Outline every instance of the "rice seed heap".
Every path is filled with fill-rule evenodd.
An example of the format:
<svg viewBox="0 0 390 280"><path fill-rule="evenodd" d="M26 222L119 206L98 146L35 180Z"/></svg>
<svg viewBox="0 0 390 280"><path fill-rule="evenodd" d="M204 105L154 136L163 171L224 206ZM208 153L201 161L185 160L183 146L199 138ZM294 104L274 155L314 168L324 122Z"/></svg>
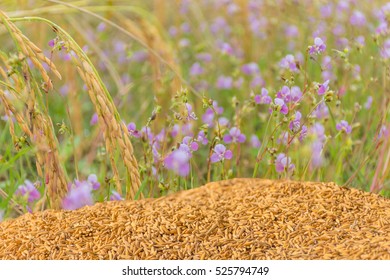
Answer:
<svg viewBox="0 0 390 280"><path fill-rule="evenodd" d="M211 183L199 188L181 192L157 199L145 199L137 201L120 201L103 203L73 211L48 210L22 216L16 219L0 223L0 259L390 259L390 201L375 194L339 187L333 183L322 183L262 180L258 179L234 179L234 180Z"/></svg>

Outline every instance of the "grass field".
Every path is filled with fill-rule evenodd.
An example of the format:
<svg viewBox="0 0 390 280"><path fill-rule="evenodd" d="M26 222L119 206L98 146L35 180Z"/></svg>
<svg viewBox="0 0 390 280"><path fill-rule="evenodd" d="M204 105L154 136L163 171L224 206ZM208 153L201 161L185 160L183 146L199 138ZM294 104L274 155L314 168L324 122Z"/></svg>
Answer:
<svg viewBox="0 0 390 280"><path fill-rule="evenodd" d="M157 197L222 179L245 177L332 182L390 197L390 119L389 112L390 4L385 1L237 0L102 1L4 0L0 5L0 220L15 217L24 213L52 208L76 209L99 201Z"/></svg>

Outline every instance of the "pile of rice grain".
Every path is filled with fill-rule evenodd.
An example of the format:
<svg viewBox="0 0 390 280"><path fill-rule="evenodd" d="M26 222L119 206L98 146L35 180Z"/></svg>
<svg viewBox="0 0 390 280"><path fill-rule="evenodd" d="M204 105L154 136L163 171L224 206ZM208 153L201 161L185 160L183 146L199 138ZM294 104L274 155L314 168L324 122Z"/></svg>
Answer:
<svg viewBox="0 0 390 280"><path fill-rule="evenodd" d="M332 183L320 183L264 180L256 179L236 179L212 183L199 188L174 194L163 198L134 201L107 202L73 211L57 211L49 210L32 214L26 214L16 219L0 223L0 259L390 259L390 200L378 196L353 189L341 188Z"/></svg>

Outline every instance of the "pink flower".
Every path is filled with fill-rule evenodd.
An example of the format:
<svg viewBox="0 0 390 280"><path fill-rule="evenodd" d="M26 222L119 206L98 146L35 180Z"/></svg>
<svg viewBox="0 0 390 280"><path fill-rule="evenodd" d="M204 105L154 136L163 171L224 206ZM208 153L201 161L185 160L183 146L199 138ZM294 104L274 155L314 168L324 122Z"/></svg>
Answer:
<svg viewBox="0 0 390 280"><path fill-rule="evenodd" d="M286 156L284 153L280 153L277 157L275 161L275 164L276 170L279 174L287 169L290 171L294 170L295 169L295 165L291 163L291 158Z"/></svg>
<svg viewBox="0 0 390 280"><path fill-rule="evenodd" d="M343 120L341 121L336 125L336 129L339 131L343 131L348 134L350 134L352 130L351 126L349 125L347 121Z"/></svg>
<svg viewBox="0 0 390 280"><path fill-rule="evenodd" d="M226 149L226 147L222 144L217 144L214 148L214 152L211 156L210 159L212 163L218 162L223 160L226 159L230 160L231 159L233 155L231 151Z"/></svg>
<svg viewBox="0 0 390 280"><path fill-rule="evenodd" d="M246 138L246 136L245 135L241 133L240 129L236 128L238 127L234 127L232 128L231 128L228 134L224 136L223 141L226 143L241 143L245 142Z"/></svg>
<svg viewBox="0 0 390 280"><path fill-rule="evenodd" d="M318 91L318 95L324 95L329 89L329 80L326 80L324 83L319 85Z"/></svg>

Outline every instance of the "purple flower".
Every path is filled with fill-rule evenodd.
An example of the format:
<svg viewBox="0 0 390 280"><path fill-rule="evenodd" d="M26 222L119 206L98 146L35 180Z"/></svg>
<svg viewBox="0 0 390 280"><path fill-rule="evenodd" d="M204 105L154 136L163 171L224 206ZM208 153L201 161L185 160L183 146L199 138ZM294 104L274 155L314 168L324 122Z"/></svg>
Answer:
<svg viewBox="0 0 390 280"><path fill-rule="evenodd" d="M227 127L229 124L229 120L227 118L223 117L222 117L218 119L219 126L222 127Z"/></svg>
<svg viewBox="0 0 390 280"><path fill-rule="evenodd" d="M289 54L280 61L279 66L284 69L289 69L294 72L299 72L299 70L297 66L297 63L293 55Z"/></svg>
<svg viewBox="0 0 390 280"><path fill-rule="evenodd" d="M95 190L99 189L100 185L100 183L99 183L96 175L94 174L90 174L88 177L87 181L91 186L93 190Z"/></svg>
<svg viewBox="0 0 390 280"><path fill-rule="evenodd" d="M149 140L150 143L152 143L154 136L155 135L151 132L151 128L147 126L144 126L140 131L141 137L144 139Z"/></svg>
<svg viewBox="0 0 390 280"><path fill-rule="evenodd" d="M284 99L276 98L274 100L274 104L277 110L278 112L279 110L282 114L286 115L288 112L288 108L284 101L282 100Z"/></svg>
<svg viewBox="0 0 390 280"><path fill-rule="evenodd" d="M323 165L323 157L322 152L323 148L323 144L321 141L317 140L313 142L311 147L312 153L310 165L311 165L311 168L317 168Z"/></svg>
<svg viewBox="0 0 390 280"><path fill-rule="evenodd" d="M132 122L127 125L127 128L130 135L136 138L140 138L141 136L140 132L136 129L136 127L135 123Z"/></svg>
<svg viewBox="0 0 390 280"><path fill-rule="evenodd" d="M188 103L185 103L185 104L187 111L187 118L186 116L187 121L191 120L195 120L199 119L197 117L193 111L192 105Z"/></svg>
<svg viewBox="0 0 390 280"><path fill-rule="evenodd" d="M290 38L297 37L299 35L299 31L297 27L298 26L292 25L287 25L284 30L285 32L286 37Z"/></svg>
<svg viewBox="0 0 390 280"><path fill-rule="evenodd" d="M365 37L363 36L359 36L355 38L355 41L356 43L360 48L365 46Z"/></svg>
<svg viewBox="0 0 390 280"><path fill-rule="evenodd" d="M110 201L119 201L124 200L118 192L114 191L111 192Z"/></svg>
<svg viewBox="0 0 390 280"><path fill-rule="evenodd" d="M390 58L390 39L387 39L383 44L383 45L380 51L380 54L382 58L386 59Z"/></svg>
<svg viewBox="0 0 390 280"><path fill-rule="evenodd" d="M342 120L336 125L336 129L339 131L343 131L348 134L350 134L352 130L351 126L349 125L347 121L343 120Z"/></svg>
<svg viewBox="0 0 390 280"><path fill-rule="evenodd" d="M208 53L200 53L196 55L196 58L201 61L206 62L210 62L212 59L212 55Z"/></svg>
<svg viewBox="0 0 390 280"><path fill-rule="evenodd" d="M63 209L68 210L74 210L82 207L88 205L92 205L95 203L94 202L91 191L92 191L92 188L88 182L84 181L83 182L79 182L75 183L75 187L70 189L70 190L62 202Z"/></svg>
<svg viewBox="0 0 390 280"><path fill-rule="evenodd" d="M350 19L350 23L355 26L361 27L365 25L366 23L366 19L365 15L361 12L359 11L354 11L351 16Z"/></svg>
<svg viewBox="0 0 390 280"><path fill-rule="evenodd" d="M211 155L210 160L213 163L222 161L225 159L226 159L230 160L232 157L233 156L232 151L226 149L226 147L222 144L218 144L213 148L214 153Z"/></svg>
<svg viewBox="0 0 390 280"><path fill-rule="evenodd" d="M145 50L141 50L139 51L135 51L132 55L130 59L130 61L136 62L141 63L139 62L144 62L148 57L148 52L144 51Z"/></svg>
<svg viewBox="0 0 390 280"><path fill-rule="evenodd" d="M201 145L206 145L208 144L208 140L204 131L202 129L198 134L198 136L197 141L201 143L203 144Z"/></svg>
<svg viewBox="0 0 390 280"><path fill-rule="evenodd" d="M366 110L367 109L370 109L371 108L373 99L372 96L369 96L367 99L367 100L364 106Z"/></svg>
<svg viewBox="0 0 390 280"><path fill-rule="evenodd" d="M255 74L259 72L259 68L257 64L253 62L250 63L246 64L245 64L241 67L241 71L246 75L251 75Z"/></svg>
<svg viewBox="0 0 390 280"><path fill-rule="evenodd" d="M103 22L101 22L97 27L97 31L99 32L103 32L106 28L106 24Z"/></svg>
<svg viewBox="0 0 390 280"><path fill-rule="evenodd" d="M314 111L315 112L313 112L316 117L316 118L321 119L327 118L329 115L329 110L327 106L323 101L322 103L320 103Z"/></svg>
<svg viewBox="0 0 390 280"><path fill-rule="evenodd" d="M252 135L250 140L251 144L252 147L257 149L260 148L261 144L261 143L257 135Z"/></svg>
<svg viewBox="0 0 390 280"><path fill-rule="evenodd" d="M53 39L49 41L48 44L52 49L55 45L55 39Z"/></svg>
<svg viewBox="0 0 390 280"><path fill-rule="evenodd" d="M299 87L297 86L293 86L292 88L291 86L290 93L290 97L293 102L299 102L302 97L302 93Z"/></svg>
<svg viewBox="0 0 390 280"><path fill-rule="evenodd" d="M265 85L265 81L264 80L260 74L255 74L252 79L250 85L252 88L264 86Z"/></svg>
<svg viewBox="0 0 390 280"><path fill-rule="evenodd" d="M184 177L188 175L190 171L190 166L189 162L190 158L190 154L187 150L186 152L183 146L182 149L179 149L175 150L166 157L164 161L165 166L168 170L172 170L177 174L180 176Z"/></svg>
<svg viewBox="0 0 390 280"><path fill-rule="evenodd" d="M231 128L228 134L224 136L223 141L226 143L241 143L245 142L246 138L246 136L245 135L241 133L240 129L236 128L238 127L234 127L232 128Z"/></svg>
<svg viewBox="0 0 390 280"><path fill-rule="evenodd" d="M325 129L323 125L317 122L311 127L311 131L316 137L319 141L324 141L326 137L325 134Z"/></svg>
<svg viewBox="0 0 390 280"><path fill-rule="evenodd" d="M217 80L216 87L219 89L231 89L233 86L233 78L229 76L225 76L221 75L222 76L219 76Z"/></svg>
<svg viewBox="0 0 390 280"><path fill-rule="evenodd" d="M200 64L200 63L197 62L193 64L190 69L190 75L192 76L196 76L200 75L204 73L204 69L203 68Z"/></svg>
<svg viewBox="0 0 390 280"><path fill-rule="evenodd" d="M323 18L328 18L332 16L333 10L333 6L330 2L329 4L323 5L320 7L320 13Z"/></svg>
<svg viewBox="0 0 390 280"><path fill-rule="evenodd" d="M293 120L289 123L289 127L291 131L297 131L300 127L300 123L302 115L299 111L297 111L294 116Z"/></svg>
<svg viewBox="0 0 390 280"><path fill-rule="evenodd" d="M322 39L318 37L317 36L314 40L314 45L310 46L309 49L309 53L310 55L319 54L325 51L326 47L326 46Z"/></svg>
<svg viewBox="0 0 390 280"><path fill-rule="evenodd" d="M175 124L172 128L172 129L170 133L173 138L174 138L178 135L180 130L180 126L177 124Z"/></svg>
<svg viewBox="0 0 390 280"><path fill-rule="evenodd" d="M38 190L37 190L32 182L28 180L25 180L24 184L19 186L15 193L15 195L22 196L27 196L27 200L28 202L32 202L39 199L40 198L40 194Z"/></svg>
<svg viewBox="0 0 390 280"><path fill-rule="evenodd" d="M290 171L294 170L295 166L295 165L291 163L291 158L286 156L284 153L280 153L277 157L275 161L275 164L276 170L279 174L287 169Z"/></svg>
<svg viewBox="0 0 390 280"><path fill-rule="evenodd" d="M318 93L318 95L324 95L329 89L329 80L326 80L323 84L319 84Z"/></svg>
<svg viewBox="0 0 390 280"><path fill-rule="evenodd" d="M254 98L256 104L270 104L272 101L271 97L268 94L268 90L264 88L262 88L261 91L261 95L256 95Z"/></svg>
<svg viewBox="0 0 390 280"><path fill-rule="evenodd" d="M281 99L286 103L290 102L291 98L290 88L286 86L283 86L281 90L278 92L277 93L277 97Z"/></svg>
<svg viewBox="0 0 390 280"><path fill-rule="evenodd" d="M207 108L205 112L202 116L202 122L206 124L210 127L213 127L214 116L214 112L211 108Z"/></svg>
<svg viewBox="0 0 390 280"><path fill-rule="evenodd" d="M198 143L194 141L193 137L189 136L185 136L183 139L182 143L189 147L191 150L192 151L197 151L199 147Z"/></svg>
<svg viewBox="0 0 390 280"><path fill-rule="evenodd" d="M389 133L389 132L385 124L383 124L380 129L379 133L378 134L378 139L381 139L382 137L383 136L388 137Z"/></svg>
<svg viewBox="0 0 390 280"><path fill-rule="evenodd" d="M303 125L301 129L301 131L298 138L301 143L304 139L305 138L306 138L308 131L307 126Z"/></svg>
<svg viewBox="0 0 390 280"><path fill-rule="evenodd" d="M98 117L97 113L94 113L90 121L90 125L95 125L98 121Z"/></svg>
<svg viewBox="0 0 390 280"><path fill-rule="evenodd" d="M229 43L224 42L222 43L221 43L219 48L222 53L223 54L232 55L234 54L233 49Z"/></svg>

